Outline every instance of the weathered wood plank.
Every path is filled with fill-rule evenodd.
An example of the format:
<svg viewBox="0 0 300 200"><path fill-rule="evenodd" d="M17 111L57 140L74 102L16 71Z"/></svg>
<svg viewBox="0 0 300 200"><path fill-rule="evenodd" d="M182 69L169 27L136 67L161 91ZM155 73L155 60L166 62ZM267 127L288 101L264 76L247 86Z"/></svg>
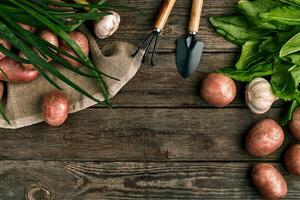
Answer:
<svg viewBox="0 0 300 200"><path fill-rule="evenodd" d="M152 29L156 16L160 9L161 4L161 0L148 0L142 1L122 0L122 3L127 3L136 7L142 10L143 14L135 12L122 12L122 24L116 34L110 38L106 40L98 42L105 45L108 42L119 40L129 42L137 45ZM234 14L235 12L234 8L238 0L225 0L221 1L217 0L209 0L204 2L204 6L200 28L199 36L205 43L205 47L204 51L209 52L237 51L237 47L234 45L227 42L214 31L208 20L209 16L222 15L227 15ZM166 52L174 51L175 47L175 40L179 37L181 37L186 34L191 6L191 1L182 0L178 0L166 26L162 33L158 51L168 51ZM120 0L115 0L114 2L120 3Z"/></svg>
<svg viewBox="0 0 300 200"><path fill-rule="evenodd" d="M200 108L211 107L200 98L200 89L201 81L207 73L211 73L217 69L233 66L239 54L237 53L204 53L200 65L193 75L186 79L182 78L177 71L175 61L175 55L172 53L160 53L157 57L158 62L157 66L151 67L148 62L144 64L136 75L112 100L113 106L116 107L196 107ZM245 84L238 84L239 91L236 100L228 107L245 107L243 91ZM277 107L284 104L280 102L274 105Z"/></svg>
<svg viewBox="0 0 300 200"><path fill-rule="evenodd" d="M24 200L27 191L36 191L40 188L48 191L53 199L91 200L106 199L262 199L248 178L252 163L141 163L143 162L134 163L130 162L126 163L115 162L111 163L96 163L56 162L26 161L0 161L0 199L4 199ZM286 199L299 199L300 181L299 177L292 176L288 174L281 164L275 162L274 165L280 169L286 177L289 188L289 192ZM41 195L40 197L35 199L46 199L47 195Z"/></svg>
<svg viewBox="0 0 300 200"><path fill-rule="evenodd" d="M244 138L249 128L259 119L271 117L275 119L279 118L283 111L282 109L274 109L267 114L260 116L254 115L247 109L175 109L90 109L71 115L66 124L59 128L54 128L41 124L17 130L0 130L0 158L5 159L67 160L102 161L149 161L153 160L192 161L249 161L258 159L251 156L245 151L244 144ZM285 145L276 153L258 160L267 160L276 161L281 158L282 150L291 142L296 142L291 138L290 134L286 134Z"/></svg>

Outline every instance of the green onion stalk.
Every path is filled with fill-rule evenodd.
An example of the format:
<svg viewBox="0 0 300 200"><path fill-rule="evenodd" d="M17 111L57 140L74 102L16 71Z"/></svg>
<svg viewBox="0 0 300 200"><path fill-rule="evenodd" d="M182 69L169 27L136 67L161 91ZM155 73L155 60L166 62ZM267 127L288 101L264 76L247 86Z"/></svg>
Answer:
<svg viewBox="0 0 300 200"><path fill-rule="evenodd" d="M67 2L63 2L55 0L2 0L0 3L0 37L8 41L14 48L23 52L26 58L26 60L13 52L9 51L0 44L0 51L8 57L17 62L32 64L37 71L51 84L56 88L60 90L62 89L56 82L47 75L49 73L56 77L83 95L91 99L100 104L111 107L107 89L105 82L103 81L103 77L114 78L100 71L93 63L89 57L85 55L81 49L73 39L68 34L75 30L87 20L98 20L102 17L109 14L108 10L112 10L118 8L127 8L124 6L118 6L107 3L103 0L93 3ZM98 87L105 100L101 101L75 83L66 76L61 73L54 65L45 61L44 57L50 58L69 70L86 77L95 79ZM79 57L74 56L61 50L55 46L36 35L22 28L19 23L26 24L41 29L47 29L51 31L72 48ZM69 63L57 55L59 53L80 63L84 67L89 69L88 73L82 71L74 67ZM0 103L0 114L9 124L9 119L5 114Z"/></svg>

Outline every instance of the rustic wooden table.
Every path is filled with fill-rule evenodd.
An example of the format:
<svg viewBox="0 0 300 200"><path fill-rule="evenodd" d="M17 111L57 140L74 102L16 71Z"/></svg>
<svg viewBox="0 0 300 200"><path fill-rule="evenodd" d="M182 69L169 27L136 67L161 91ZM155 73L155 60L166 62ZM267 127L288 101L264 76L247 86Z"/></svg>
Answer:
<svg viewBox="0 0 300 200"><path fill-rule="evenodd" d="M174 10L160 40L159 52L157 58L159 65L154 67L144 64L134 79L113 99L114 110L109 110L102 107L94 107L72 115L66 124L58 128L51 128L44 123L14 131L0 130L0 200L23 200L27 192L36 197L31 199L50 199L49 194L56 200L143 199L260 199L260 195L253 187L249 179L250 168L255 163L265 161L270 162L277 166L286 177L289 187L288 199L300 199L300 178L288 174L282 164L282 152L291 143L297 142L288 134L282 149L265 158L259 159L249 156L244 147L244 138L247 131L258 119L269 117L278 119L284 110L284 103L277 103L270 112L262 116L253 115L245 106L241 95L226 109L216 109L209 106L199 98L199 87L201 79L208 73L216 69L232 65L237 54L237 48L225 41L215 33L208 21L208 17L214 15L233 14L236 0L205 0L200 35L206 46L201 65L190 79L183 80L177 73L175 63L175 39L184 35L188 22L188 18L191 1L178 0ZM136 45L149 31L161 4L161 0L123 0L118 2L129 3L143 10L145 14L123 13L123 22L117 34L105 42L101 41L100 45L116 40L128 41Z"/></svg>

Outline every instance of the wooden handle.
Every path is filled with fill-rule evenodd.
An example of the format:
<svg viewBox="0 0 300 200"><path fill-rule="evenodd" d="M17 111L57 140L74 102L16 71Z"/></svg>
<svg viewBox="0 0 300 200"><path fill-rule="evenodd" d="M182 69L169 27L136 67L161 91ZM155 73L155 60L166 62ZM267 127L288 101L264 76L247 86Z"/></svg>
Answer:
<svg viewBox="0 0 300 200"><path fill-rule="evenodd" d="M172 10L175 4L176 0L164 0L164 2L159 15L157 19L155 24L155 28L161 30L163 29Z"/></svg>
<svg viewBox="0 0 300 200"><path fill-rule="evenodd" d="M193 0L193 2L191 14L189 26L189 32L197 33L199 29L200 22L202 10L203 4L203 0Z"/></svg>

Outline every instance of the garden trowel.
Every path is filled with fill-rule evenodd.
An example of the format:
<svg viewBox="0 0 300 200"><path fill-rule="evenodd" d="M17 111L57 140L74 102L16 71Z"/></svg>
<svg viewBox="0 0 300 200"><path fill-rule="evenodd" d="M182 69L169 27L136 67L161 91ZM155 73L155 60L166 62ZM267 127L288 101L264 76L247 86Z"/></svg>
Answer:
<svg viewBox="0 0 300 200"><path fill-rule="evenodd" d="M180 74L185 78L189 76L195 71L199 64L201 59L202 53L204 47L204 43L203 42L196 39L196 34L198 33L201 16L202 8L203 4L203 0L193 0L192 8L189 26L189 35L185 38L181 38L176 41L176 62L177 68Z"/></svg>

